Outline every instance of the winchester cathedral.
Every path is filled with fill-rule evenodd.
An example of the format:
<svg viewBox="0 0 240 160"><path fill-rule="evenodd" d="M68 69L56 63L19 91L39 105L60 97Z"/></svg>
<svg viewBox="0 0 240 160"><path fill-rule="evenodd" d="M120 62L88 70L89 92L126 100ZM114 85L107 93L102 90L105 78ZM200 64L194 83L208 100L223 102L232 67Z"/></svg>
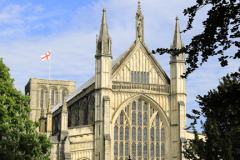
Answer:
<svg viewBox="0 0 240 160"><path fill-rule="evenodd" d="M138 8L135 19L136 19L136 38L127 50L117 58L112 57L112 42L108 32L106 12L104 7L99 36L96 43L95 66L95 75L75 91L75 81L52 80L31 78L25 87L25 94L30 96L31 99L30 106L32 110L29 115L31 120L40 122L39 132L46 135L53 145L51 149L51 160L128 160L130 155L132 160L183 160L184 158L181 152L186 139L193 138L193 134L185 130L186 126L186 80L180 77L185 71L185 54L183 53L177 56L171 56L169 60L170 66L170 79L167 75L146 45L144 41L144 17L141 12L140 3L138 1ZM181 49L182 45L178 20L177 16L173 41L171 48Z"/></svg>

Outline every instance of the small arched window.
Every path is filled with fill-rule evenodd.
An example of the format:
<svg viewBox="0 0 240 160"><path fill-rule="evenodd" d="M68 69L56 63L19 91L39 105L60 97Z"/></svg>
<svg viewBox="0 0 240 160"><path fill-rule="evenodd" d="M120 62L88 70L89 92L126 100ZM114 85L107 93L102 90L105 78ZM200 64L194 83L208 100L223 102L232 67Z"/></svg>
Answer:
<svg viewBox="0 0 240 160"><path fill-rule="evenodd" d="M64 100L65 92L66 91L62 91L62 102Z"/></svg>
<svg viewBox="0 0 240 160"><path fill-rule="evenodd" d="M43 96L44 92L45 91L41 90L40 101L40 105L41 109L43 106Z"/></svg>
<svg viewBox="0 0 240 160"><path fill-rule="evenodd" d="M52 90L51 93L51 105L54 105L54 90Z"/></svg>

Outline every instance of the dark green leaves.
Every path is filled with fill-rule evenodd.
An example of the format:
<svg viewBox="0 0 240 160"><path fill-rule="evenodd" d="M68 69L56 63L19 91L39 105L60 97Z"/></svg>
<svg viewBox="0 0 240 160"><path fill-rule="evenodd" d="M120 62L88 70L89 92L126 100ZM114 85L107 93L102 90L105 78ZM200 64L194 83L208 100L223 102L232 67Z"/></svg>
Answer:
<svg viewBox="0 0 240 160"><path fill-rule="evenodd" d="M30 103L30 98L21 94L21 92L16 90L13 85L14 80L10 78L9 69L3 63L1 58L0 61L0 160L32 160L49 159L50 152L49 151L52 145L45 135L41 135L35 131L39 124L30 120L27 114L32 110L28 107L29 101Z"/></svg>

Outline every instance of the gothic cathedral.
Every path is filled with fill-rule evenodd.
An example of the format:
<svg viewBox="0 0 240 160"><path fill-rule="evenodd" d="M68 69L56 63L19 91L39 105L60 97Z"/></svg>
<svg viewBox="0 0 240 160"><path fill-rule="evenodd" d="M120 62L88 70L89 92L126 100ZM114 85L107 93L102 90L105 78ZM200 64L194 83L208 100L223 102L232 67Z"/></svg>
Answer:
<svg viewBox="0 0 240 160"><path fill-rule="evenodd" d="M146 45L144 41L144 17L141 12L140 3L138 1L138 9L136 15L136 36L135 40L127 50L114 60L112 56L112 42L108 32L106 13L106 8L103 9L102 19L99 36L96 43L95 66L95 75L75 91L75 81L44 80L31 78L25 88L26 93L30 96L32 100L30 106L33 110L29 115L32 120L40 122L39 132L47 135L53 145L51 152L51 160L128 160L130 155L132 160L183 160L184 158L181 152L183 148L183 143L193 135L185 130L186 124L186 82L181 76L185 71L185 53L170 57L170 79L167 75ZM182 45L178 20L177 16L172 48L180 49Z"/></svg>

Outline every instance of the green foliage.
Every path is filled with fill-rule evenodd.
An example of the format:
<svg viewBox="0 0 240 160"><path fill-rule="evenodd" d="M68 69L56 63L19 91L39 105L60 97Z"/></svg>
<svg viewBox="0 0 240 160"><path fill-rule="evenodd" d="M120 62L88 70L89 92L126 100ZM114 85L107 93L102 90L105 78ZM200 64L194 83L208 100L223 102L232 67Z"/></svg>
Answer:
<svg viewBox="0 0 240 160"><path fill-rule="evenodd" d="M193 37L190 43L181 49L177 49L159 48L155 51L152 51L153 54L158 53L161 55L165 53L176 55L183 53L187 54L186 62L189 66L184 77L186 77L196 69L200 67L203 63L207 61L210 56L220 55L219 61L222 67L227 66L228 64L228 59L233 58L233 59L240 58L240 41L239 43L240 33L239 29L240 23L240 0L196 0L196 4L184 10L184 15L189 17L187 27L183 32L192 29L192 23L199 10L208 5L212 6L211 7L207 14L207 19L201 23L203 23L204 31L201 33ZM234 56L227 55L225 51L231 47L232 45L239 49L234 53ZM199 61L198 57L202 57L201 61Z"/></svg>
<svg viewBox="0 0 240 160"><path fill-rule="evenodd" d="M222 78L216 90L214 89L209 91L207 95L202 96L198 95L197 98L200 106L201 111L194 111L195 116L186 115L190 118L194 119L195 123L192 124L194 131L195 139L189 141L189 146L184 148L187 150L184 153L186 158L195 160L200 159L213 160L217 159L230 160L234 160L240 159L240 96L240 67L238 72L233 73ZM196 120L201 116L206 117L206 122L202 123L206 136L206 141L200 140L194 127L194 124L196 124Z"/></svg>
<svg viewBox="0 0 240 160"><path fill-rule="evenodd" d="M52 146L50 142L45 135L41 135L35 131L38 126L39 128L39 123L31 121L27 114L32 110L28 107L30 100L29 96L22 95L21 92L16 90L13 85L14 79L10 79L9 69L3 62L0 58L0 159L3 160L39 160L37 159L45 160L49 159L50 154L49 150Z"/></svg>

